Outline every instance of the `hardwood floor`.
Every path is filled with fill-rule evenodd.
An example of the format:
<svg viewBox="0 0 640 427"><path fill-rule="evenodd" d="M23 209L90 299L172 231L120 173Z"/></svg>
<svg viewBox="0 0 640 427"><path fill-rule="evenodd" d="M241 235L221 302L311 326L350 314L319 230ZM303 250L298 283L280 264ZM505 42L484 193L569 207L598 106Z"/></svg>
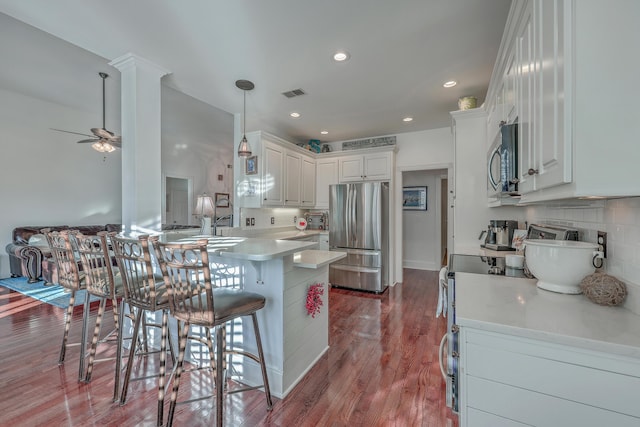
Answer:
<svg viewBox="0 0 640 427"><path fill-rule="evenodd" d="M274 399L273 411L267 412L263 392L255 391L230 395L225 402L225 426L458 426L457 418L444 404L445 391L438 364L438 344L446 328L446 319L434 317L437 294L437 272L406 269L404 283L391 288L381 296L338 289L330 290L330 349L284 400ZM65 310L42 303L0 287L0 359L2 363L0 378L0 425L23 426L155 426L157 389L155 379L133 382L125 406L111 402L114 362L96 363L91 384L77 383L78 350L72 347L63 366L57 364ZM211 399L178 406L174 420L176 425L203 426L213 424L215 409ZM210 392L210 377L196 373L183 376L181 389L201 393ZM71 330L72 343L80 336L81 310L77 310ZM115 349L104 346L98 348L102 355L115 353ZM104 328L112 327L113 319L107 315ZM150 360L146 368L156 370L154 362Z"/></svg>

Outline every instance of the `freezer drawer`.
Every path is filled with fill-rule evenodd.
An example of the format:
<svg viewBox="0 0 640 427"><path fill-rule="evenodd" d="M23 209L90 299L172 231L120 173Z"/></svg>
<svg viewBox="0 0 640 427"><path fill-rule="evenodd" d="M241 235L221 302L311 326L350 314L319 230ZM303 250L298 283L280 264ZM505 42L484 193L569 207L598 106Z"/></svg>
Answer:
<svg viewBox="0 0 640 427"><path fill-rule="evenodd" d="M331 263L329 271L329 282L333 286L370 291L378 293L383 291L386 286L382 284L382 269L359 266Z"/></svg>
<svg viewBox="0 0 640 427"><path fill-rule="evenodd" d="M334 264L353 265L378 268L382 267L382 255L381 251L371 250L337 248L333 248L330 250L344 252L348 255L340 260L335 262Z"/></svg>

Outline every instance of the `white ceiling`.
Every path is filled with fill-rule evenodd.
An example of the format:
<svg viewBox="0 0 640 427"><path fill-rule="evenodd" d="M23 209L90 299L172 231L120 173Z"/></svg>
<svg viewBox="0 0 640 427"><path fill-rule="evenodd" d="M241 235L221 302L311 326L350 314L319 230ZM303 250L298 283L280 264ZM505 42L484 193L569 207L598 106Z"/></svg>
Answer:
<svg viewBox="0 0 640 427"><path fill-rule="evenodd" d="M450 124L449 111L456 110L459 96L474 95L483 103L511 0L268 0L192 0L188 2L169 0L0 0L0 12L42 30L105 59L105 63L126 53L133 52L171 71L163 83L222 110L233 113L242 113L242 91L233 84L239 78L255 82L256 88L247 94L247 131L263 129L296 142L314 139L337 141L444 127ZM114 68L98 70L89 65L89 54L41 33L23 30L18 37L12 31L10 41L6 37L6 22L16 22L4 17L0 31L0 56L13 65L0 69L0 83L24 92L38 92L38 96L80 107L98 102L101 97L84 96L88 90L101 90L97 71L119 74ZM332 61L333 52L345 48L352 58L343 64ZM280 93L301 87L307 95L289 99ZM79 88L57 84L60 72ZM441 84L449 80L459 81L456 87L446 90ZM46 78L35 79L34 73L50 70ZM296 120L289 117L291 111L298 111L302 116ZM415 118L410 124L401 121L406 115ZM30 50L26 44L49 48ZM119 78L107 82L119 86ZM322 129L329 130L329 135L320 135Z"/></svg>

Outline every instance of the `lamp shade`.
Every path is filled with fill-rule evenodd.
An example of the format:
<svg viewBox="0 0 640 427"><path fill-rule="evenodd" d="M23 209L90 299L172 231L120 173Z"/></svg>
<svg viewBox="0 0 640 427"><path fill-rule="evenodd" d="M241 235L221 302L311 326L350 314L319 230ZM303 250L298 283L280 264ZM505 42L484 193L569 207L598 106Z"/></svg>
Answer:
<svg viewBox="0 0 640 427"><path fill-rule="evenodd" d="M214 215L215 210L213 198L205 193L197 196L197 201L195 210L195 214L204 217L210 217Z"/></svg>
<svg viewBox="0 0 640 427"><path fill-rule="evenodd" d="M252 155L251 149L245 135L243 135L243 137L240 143L238 150L238 156L243 157L248 157Z"/></svg>

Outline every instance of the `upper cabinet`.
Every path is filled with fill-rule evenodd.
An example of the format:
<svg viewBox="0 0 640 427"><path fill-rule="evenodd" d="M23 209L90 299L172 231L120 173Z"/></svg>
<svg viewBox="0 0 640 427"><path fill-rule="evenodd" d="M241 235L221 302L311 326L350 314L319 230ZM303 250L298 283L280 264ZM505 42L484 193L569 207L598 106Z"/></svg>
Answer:
<svg viewBox="0 0 640 427"><path fill-rule="evenodd" d="M338 158L318 158L316 166L316 203L315 208L320 209L329 209L329 186L335 184L339 183L338 168Z"/></svg>
<svg viewBox="0 0 640 427"><path fill-rule="evenodd" d="M238 207L252 208L281 206L298 207L307 207L315 205L315 158L298 147L286 141L264 132L257 131L246 134L256 158L255 162L259 165L255 172L246 170L246 159L237 158L235 171L236 183L236 194Z"/></svg>
<svg viewBox="0 0 640 427"><path fill-rule="evenodd" d="M392 175L393 155L393 151L384 151L371 153L344 156L339 158L339 178L340 182L371 181L377 181L390 180Z"/></svg>
<svg viewBox="0 0 640 427"><path fill-rule="evenodd" d="M519 187L522 204L562 199L636 196L640 195L640 187L629 175L640 155L640 144L636 144L637 100L640 96L640 88L636 83L635 71L640 67L640 56L632 54L640 37L640 27L635 23L640 15L640 2L627 2L617 8L606 2L592 2L572 0L515 0L512 4L487 96L487 141L492 141L500 121L519 123Z"/></svg>
<svg viewBox="0 0 640 427"><path fill-rule="evenodd" d="M302 175L301 184L301 196L300 205L306 207L313 207L316 202L316 160L305 156L302 158L301 171Z"/></svg>

